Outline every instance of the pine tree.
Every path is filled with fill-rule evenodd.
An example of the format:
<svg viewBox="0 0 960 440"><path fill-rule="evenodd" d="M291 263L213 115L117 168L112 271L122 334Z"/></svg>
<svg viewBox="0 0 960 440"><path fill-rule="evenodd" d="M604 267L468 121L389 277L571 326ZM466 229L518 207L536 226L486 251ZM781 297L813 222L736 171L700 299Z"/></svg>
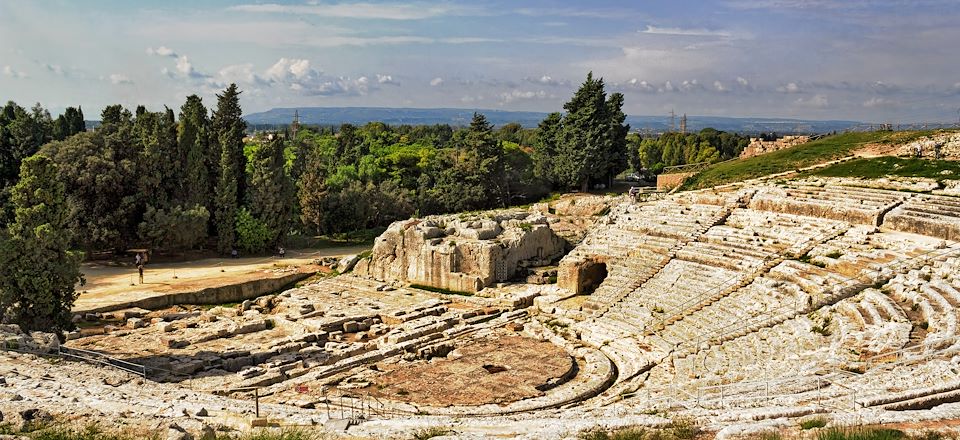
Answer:
<svg viewBox="0 0 960 440"><path fill-rule="evenodd" d="M250 207L252 216L266 225L268 235L264 242L268 246L279 244L290 225L291 207L293 203L293 182L285 172L284 141L280 136L275 135L273 139L265 145L260 147L254 154L251 165L250 194Z"/></svg>
<svg viewBox="0 0 960 440"><path fill-rule="evenodd" d="M217 95L218 100L217 107L213 114L211 125L213 130L213 135L220 148L219 173L216 189L216 220L219 252L229 252L235 246L235 227L237 210L245 196L245 185L244 173L246 166L246 161L243 151L243 136L246 126L239 103L240 92L235 84L231 84L223 93Z"/></svg>
<svg viewBox="0 0 960 440"><path fill-rule="evenodd" d="M60 332L71 328L71 308L77 296L73 286L84 279L79 271L80 255L68 250L71 237L67 225L68 209L65 199L65 185L59 178L58 168L47 156L35 155L23 161L20 172L21 180L13 189L14 220L9 227L9 237L0 253L0 315L20 325L23 329Z"/></svg>

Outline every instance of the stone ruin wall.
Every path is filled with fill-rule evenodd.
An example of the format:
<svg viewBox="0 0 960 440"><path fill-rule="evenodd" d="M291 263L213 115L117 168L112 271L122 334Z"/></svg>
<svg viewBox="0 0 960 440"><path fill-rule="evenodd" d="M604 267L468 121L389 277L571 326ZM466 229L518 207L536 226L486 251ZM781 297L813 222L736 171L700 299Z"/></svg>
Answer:
<svg viewBox="0 0 960 440"><path fill-rule="evenodd" d="M948 160L960 160L960 133L954 132L941 133L926 137L917 140L903 145L894 153L899 156L906 156L915 157L919 147L921 157L930 159L935 158L936 152L936 148L939 144L940 152L940 158Z"/></svg>
<svg viewBox="0 0 960 440"><path fill-rule="evenodd" d="M749 144L741 153L740 158L746 158L764 154L779 150L788 148L805 143L809 141L809 136L784 136L783 138L772 141L764 141L758 138L751 138Z"/></svg>
<svg viewBox="0 0 960 440"><path fill-rule="evenodd" d="M514 278L522 268L530 266L545 266L564 254L568 246L567 241L555 234L546 217L539 213L515 212L496 214L483 218L468 220L453 216L440 216L395 222L376 240L370 259L358 264L356 272L383 281L396 281L464 292L476 292L495 283Z"/></svg>

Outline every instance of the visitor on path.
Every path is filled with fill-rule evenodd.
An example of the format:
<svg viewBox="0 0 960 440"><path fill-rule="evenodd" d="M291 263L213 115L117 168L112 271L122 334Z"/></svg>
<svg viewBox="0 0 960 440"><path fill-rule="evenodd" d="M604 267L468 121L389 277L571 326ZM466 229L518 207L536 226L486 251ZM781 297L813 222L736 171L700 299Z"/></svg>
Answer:
<svg viewBox="0 0 960 440"><path fill-rule="evenodd" d="M238 249L233 248L231 251L231 258L237 259L239 258L239 254L237 250Z"/></svg>
<svg viewBox="0 0 960 440"><path fill-rule="evenodd" d="M141 253L137 253L135 260L138 269L139 275L139 283L142 284L144 283L144 269L145 259Z"/></svg>
<svg viewBox="0 0 960 440"><path fill-rule="evenodd" d="M285 254L285 250L281 245L278 249L279 258L284 258Z"/></svg>

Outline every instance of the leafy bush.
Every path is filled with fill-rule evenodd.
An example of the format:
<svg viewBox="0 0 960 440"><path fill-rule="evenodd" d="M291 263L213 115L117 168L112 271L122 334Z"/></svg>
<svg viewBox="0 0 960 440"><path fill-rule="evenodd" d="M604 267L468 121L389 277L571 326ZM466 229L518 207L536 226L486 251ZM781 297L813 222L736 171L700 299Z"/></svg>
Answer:
<svg viewBox="0 0 960 440"><path fill-rule="evenodd" d="M701 431L695 420L687 417L680 417L672 420L670 426L670 432L672 433L673 437L679 440L690 440L697 436Z"/></svg>
<svg viewBox="0 0 960 440"><path fill-rule="evenodd" d="M207 226L210 215L205 207L198 205L185 209L179 205L168 211L156 209L152 206L148 206L143 220L138 227L139 238L155 247L159 247L171 249L193 249L203 242L207 235Z"/></svg>
<svg viewBox="0 0 960 440"><path fill-rule="evenodd" d="M246 208L242 208L237 213L236 223L237 243L240 248L248 252L258 252L264 250L271 233L267 225L263 222L255 218Z"/></svg>
<svg viewBox="0 0 960 440"><path fill-rule="evenodd" d="M800 424L801 429L806 430L816 428L821 428L826 426L827 422L824 418L817 417L819 418L813 418L802 421Z"/></svg>

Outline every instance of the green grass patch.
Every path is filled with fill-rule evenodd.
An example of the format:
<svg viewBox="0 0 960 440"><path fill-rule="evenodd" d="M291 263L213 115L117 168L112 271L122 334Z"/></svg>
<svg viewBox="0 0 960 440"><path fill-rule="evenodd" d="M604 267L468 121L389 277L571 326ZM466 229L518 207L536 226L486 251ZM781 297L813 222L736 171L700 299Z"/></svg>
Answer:
<svg viewBox="0 0 960 440"><path fill-rule="evenodd" d="M801 429L806 430L825 427L827 423L826 419L818 417L819 418L813 418L802 421L800 424Z"/></svg>
<svg viewBox="0 0 960 440"><path fill-rule="evenodd" d="M819 433L817 437L818 440L897 440L907 438L907 436L901 431L893 429L869 427L836 427L834 428L829 428Z"/></svg>
<svg viewBox="0 0 960 440"><path fill-rule="evenodd" d="M692 440L701 433L700 429L692 418L681 417L672 420L670 425L663 429L651 429L640 427L628 427L611 430L599 428L589 430L579 433L577 438L581 440Z"/></svg>
<svg viewBox="0 0 960 440"><path fill-rule="evenodd" d="M439 293L448 295L469 296L473 296L473 293L453 290L418 284L409 284L411 288Z"/></svg>
<svg viewBox="0 0 960 440"><path fill-rule="evenodd" d="M782 172L791 171L848 156L852 152L868 144L874 143L893 144L902 144L933 133L929 131L890 132L869 132L847 133L830 136L793 147L745 159L722 162L712 166L685 181L681 189L688 190L706 188Z"/></svg>
<svg viewBox="0 0 960 440"><path fill-rule="evenodd" d="M886 157L857 159L836 164L821 169L810 171L808 175L831 177L848 177L877 178L889 176L908 177L920 177L941 180L960 180L960 162L953 161L911 158Z"/></svg>

